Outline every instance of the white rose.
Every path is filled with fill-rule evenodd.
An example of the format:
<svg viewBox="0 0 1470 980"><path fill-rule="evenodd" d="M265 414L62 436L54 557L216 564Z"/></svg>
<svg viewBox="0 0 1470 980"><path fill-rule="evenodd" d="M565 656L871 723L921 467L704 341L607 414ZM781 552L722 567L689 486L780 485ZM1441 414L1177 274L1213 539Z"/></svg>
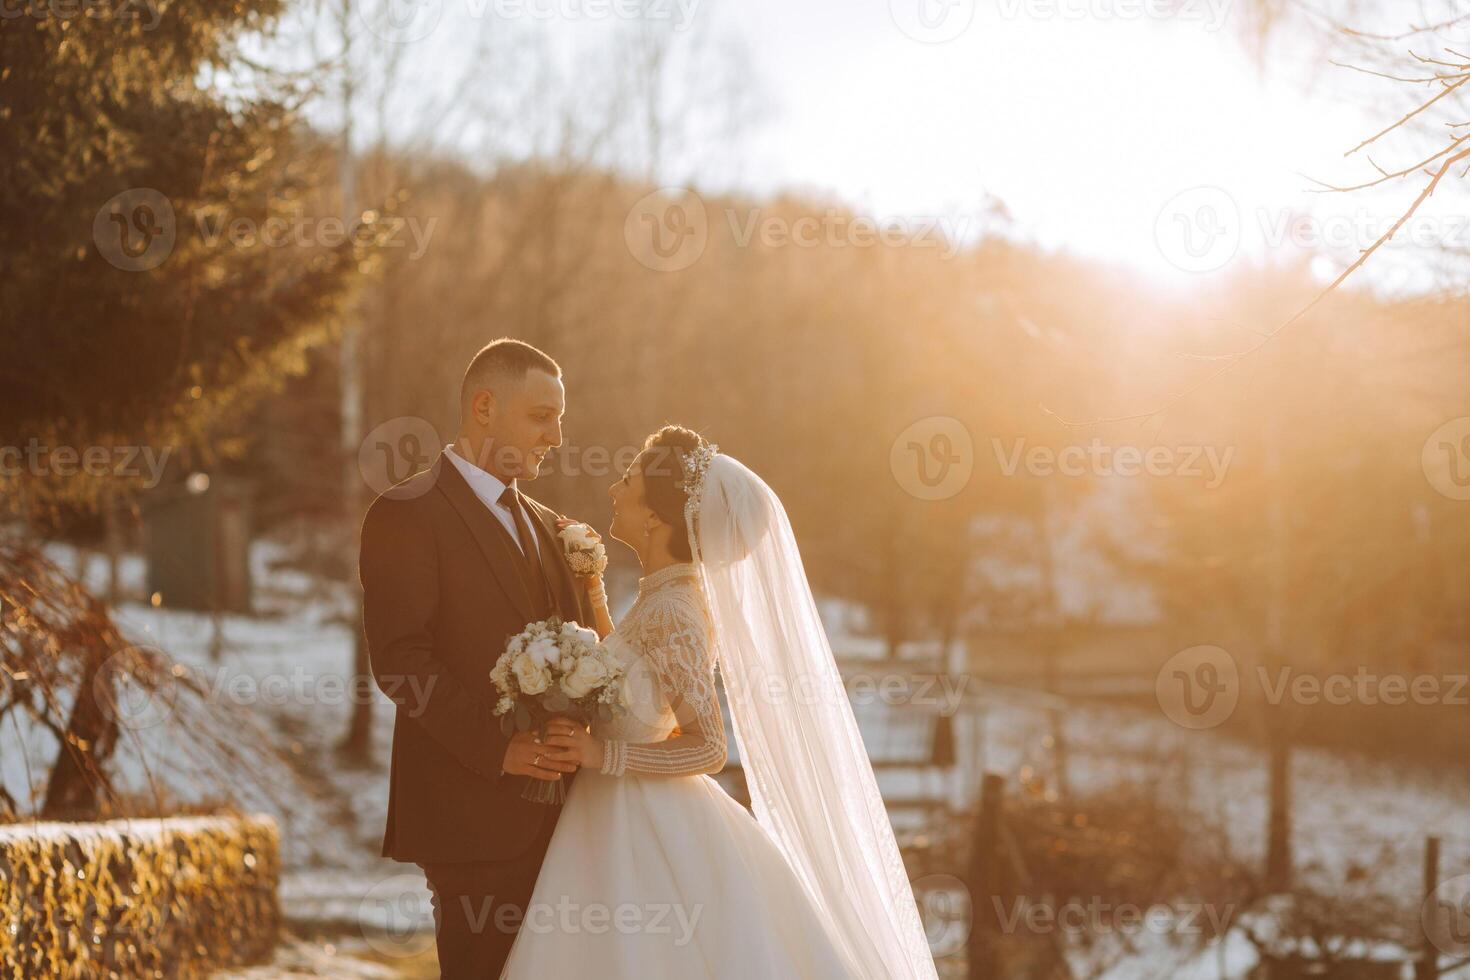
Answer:
<svg viewBox="0 0 1470 980"><path fill-rule="evenodd" d="M574 637L592 648L598 647L601 639L595 630L583 626L577 625L574 633Z"/></svg>
<svg viewBox="0 0 1470 980"><path fill-rule="evenodd" d="M559 649L556 642L552 638L543 637L532 641L527 647L525 652L535 663L539 667L543 668L559 658Z"/></svg>
<svg viewBox="0 0 1470 980"><path fill-rule="evenodd" d="M519 653L524 649L525 643L525 639L523 634L518 634L510 640L507 646L507 652L513 655Z"/></svg>
<svg viewBox="0 0 1470 980"><path fill-rule="evenodd" d="M549 687L551 679L550 673L527 652L517 656L512 665L512 669L522 692L531 695L543 693Z"/></svg>
<svg viewBox="0 0 1470 980"><path fill-rule="evenodd" d="M575 667L561 682L562 689L570 698L577 699L584 697L607 679L607 671L604 665L594 657L583 657L577 663Z"/></svg>
<svg viewBox="0 0 1470 980"><path fill-rule="evenodd" d="M567 526L560 532L560 536L570 547L581 550L592 547L596 541L591 528L584 524L578 523Z"/></svg>

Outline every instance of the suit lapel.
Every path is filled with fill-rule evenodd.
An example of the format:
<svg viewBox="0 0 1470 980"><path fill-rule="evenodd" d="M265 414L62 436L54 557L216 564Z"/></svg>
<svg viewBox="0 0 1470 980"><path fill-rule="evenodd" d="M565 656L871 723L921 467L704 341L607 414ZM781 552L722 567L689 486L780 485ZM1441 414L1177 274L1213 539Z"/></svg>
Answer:
<svg viewBox="0 0 1470 980"><path fill-rule="evenodd" d="M563 619L573 618L581 620L580 604L576 600L577 588L547 509L538 503L523 495L523 499L528 503L542 558L542 567L551 584L556 603ZM576 616L568 616L568 610L576 611Z"/></svg>
<svg viewBox="0 0 1470 980"><path fill-rule="evenodd" d="M519 571L520 553L504 528L479 499L452 462L440 455L437 486L459 513L502 587L527 623L535 618L526 577Z"/></svg>

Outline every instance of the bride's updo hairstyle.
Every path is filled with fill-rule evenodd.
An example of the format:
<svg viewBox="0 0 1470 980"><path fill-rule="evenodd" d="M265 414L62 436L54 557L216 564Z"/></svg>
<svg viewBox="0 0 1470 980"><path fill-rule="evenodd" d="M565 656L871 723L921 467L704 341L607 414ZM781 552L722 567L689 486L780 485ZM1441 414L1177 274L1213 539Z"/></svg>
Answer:
<svg viewBox="0 0 1470 980"><path fill-rule="evenodd" d="M693 452L705 446L707 442L698 433L679 425L666 425L646 438L640 460L640 472L643 478L645 504L674 530L669 547L675 559L682 561L692 561L692 554L685 517L686 493L680 485L685 480L680 455Z"/></svg>

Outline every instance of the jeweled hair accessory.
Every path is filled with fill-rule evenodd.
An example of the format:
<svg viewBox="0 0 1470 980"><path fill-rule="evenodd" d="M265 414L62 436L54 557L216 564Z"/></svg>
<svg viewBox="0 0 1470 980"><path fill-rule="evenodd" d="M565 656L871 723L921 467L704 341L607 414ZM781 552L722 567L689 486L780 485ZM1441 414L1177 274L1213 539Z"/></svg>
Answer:
<svg viewBox="0 0 1470 980"><path fill-rule="evenodd" d="M677 452L683 474L679 487L687 494L684 514L694 563L700 562L696 530L696 521L708 469L713 459L719 452L719 446L713 443L708 443L690 452Z"/></svg>

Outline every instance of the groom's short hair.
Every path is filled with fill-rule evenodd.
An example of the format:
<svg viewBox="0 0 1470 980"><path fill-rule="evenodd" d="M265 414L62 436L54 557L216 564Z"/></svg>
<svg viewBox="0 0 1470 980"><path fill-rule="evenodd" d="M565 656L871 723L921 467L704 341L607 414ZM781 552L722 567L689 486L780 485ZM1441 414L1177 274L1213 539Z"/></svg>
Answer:
<svg viewBox="0 0 1470 980"><path fill-rule="evenodd" d="M532 345L514 338L502 337L487 344L476 353L467 367L461 387L461 406L465 405L475 391L496 387L506 382L519 382L532 370L542 370L560 379L562 373L559 364L546 353Z"/></svg>

